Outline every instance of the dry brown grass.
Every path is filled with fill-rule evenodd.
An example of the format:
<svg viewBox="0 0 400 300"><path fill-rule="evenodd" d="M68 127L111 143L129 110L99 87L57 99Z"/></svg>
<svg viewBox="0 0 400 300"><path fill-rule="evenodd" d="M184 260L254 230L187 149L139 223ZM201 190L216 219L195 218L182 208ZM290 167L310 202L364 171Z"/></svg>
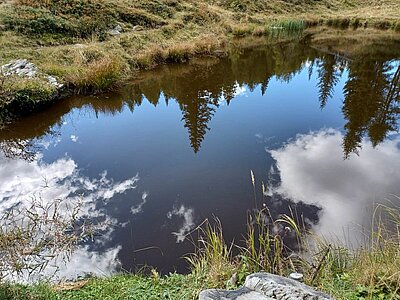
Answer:
<svg viewBox="0 0 400 300"><path fill-rule="evenodd" d="M266 34L266 30L265 26L258 26L254 28L252 32L252 35L257 36L262 36Z"/></svg>
<svg viewBox="0 0 400 300"><path fill-rule="evenodd" d="M94 92L103 91L108 89L117 82L119 78L123 76L122 71L121 62L116 58L106 56L94 61L89 63L82 68L76 69L65 75L65 79L78 93L85 92Z"/></svg>
<svg viewBox="0 0 400 300"><path fill-rule="evenodd" d="M167 62L183 62L199 55L220 56L227 52L228 44L233 42L233 37L270 35L269 27L278 25L288 30L324 24L341 27L346 26L375 27L381 29L389 28L400 31L400 3L396 0L371 1L357 0L328 0L297 4L290 1L223 1L211 3L207 1L145 0L132 1L126 0L97 0L88 2L77 0L67 0L74 5L66 6L57 5L60 0L17 0L0 3L0 64L4 64L13 59L25 58L36 64L43 71L56 76L77 92L91 92L109 88L142 68L151 68ZM123 30L119 36L109 36L106 31L117 24L121 25ZM77 2L88 5L81 8L83 12L90 12L90 16L82 16L73 9ZM41 24L36 16L43 16L46 22ZM66 26L67 34L56 32ZM91 20L87 25L83 20L87 17ZM46 33L47 21L51 29ZM34 10L33 17L28 12ZM37 26L33 30L30 24ZM96 24L102 25L97 29Z"/></svg>

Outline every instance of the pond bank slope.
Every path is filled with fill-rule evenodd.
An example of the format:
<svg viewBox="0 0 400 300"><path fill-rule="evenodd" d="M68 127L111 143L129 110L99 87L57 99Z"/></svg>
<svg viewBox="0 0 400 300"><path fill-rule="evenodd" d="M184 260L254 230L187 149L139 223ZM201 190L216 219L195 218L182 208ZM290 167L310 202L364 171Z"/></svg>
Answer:
<svg viewBox="0 0 400 300"><path fill-rule="evenodd" d="M233 37L270 35L278 31L299 32L306 28L323 25L342 29L349 28L374 28L393 31L400 31L400 3L396 0L373 1L357 0L349 0L345 1L333 0L242 1L230 0L210 1L168 0L135 1L119 0L95 0L91 1L75 0L61 1L15 0L0 2L0 66L18 59L26 59L37 67L44 76L33 80L17 76L5 76L3 69L0 75L0 115L4 121L8 115L17 115L31 112L35 108L71 93L93 93L105 90L134 76L138 70L153 67L162 63L177 63L184 62L195 56L220 56L226 54ZM57 91L47 80L48 75L62 82L63 88Z"/></svg>

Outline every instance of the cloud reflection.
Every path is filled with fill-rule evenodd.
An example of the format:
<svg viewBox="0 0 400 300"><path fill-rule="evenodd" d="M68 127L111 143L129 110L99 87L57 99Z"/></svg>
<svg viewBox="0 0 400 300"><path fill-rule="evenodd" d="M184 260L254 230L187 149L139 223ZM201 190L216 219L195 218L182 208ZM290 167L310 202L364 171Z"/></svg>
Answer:
<svg viewBox="0 0 400 300"><path fill-rule="evenodd" d="M137 205L132 207L131 210L132 214L134 215L142 212L143 210L143 206L146 204L147 200L148 194L147 192L143 192L142 197L142 201L138 204Z"/></svg>
<svg viewBox="0 0 400 300"><path fill-rule="evenodd" d="M88 275L95 276L105 276L113 274L120 266L120 262L118 258L118 254L122 247L118 246L111 248L101 252L91 251L88 246L82 246L75 250L67 259L58 257L50 262L45 269L40 272L29 274L26 271L18 275L18 277L14 276L8 277L9 280L27 283L32 282L36 282L50 279L53 281L58 281L71 280Z"/></svg>
<svg viewBox="0 0 400 300"><path fill-rule="evenodd" d="M168 212L167 216L170 220L174 216L180 217L183 218L183 223L180 228L176 232L172 232L173 235L176 236L176 243L180 243L184 241L188 233L195 227L194 216L194 211L192 208L188 208L183 205L179 206L181 207L175 207L172 211Z"/></svg>
<svg viewBox="0 0 400 300"><path fill-rule="evenodd" d="M105 240L109 239L113 231L113 225L118 225L118 221L109 215L105 204L116 196L135 189L139 178L138 174L123 181L115 181L107 175L106 171L100 174L98 178L91 178L84 176L74 160L68 157L61 158L51 163L45 163L40 155L36 156L35 160L31 162L18 159L11 159L0 154L0 214L16 205L24 206L30 204L30 199L39 199L44 203L51 203L58 199L65 199L69 202L82 201L82 217L88 219L104 223L105 227L99 227L101 236L96 238L93 246L81 245L72 254L67 263L60 258L56 258L50 262L44 271L29 278L29 281L49 276L58 270L56 278L74 278L80 274L91 273L97 275L103 275L114 272L119 264L117 256L122 246L116 245L104 249ZM66 214L69 210L60 208L59 214ZM145 201L147 196L146 192L141 198ZM10 273L10 279L13 279L14 275ZM23 281L28 280L22 276Z"/></svg>
<svg viewBox="0 0 400 300"><path fill-rule="evenodd" d="M353 155L348 159L343 159L342 145L343 137L341 132L331 129L326 129L320 131L298 136L278 150L267 150L276 161L276 165L279 171L281 181L274 191L296 202L316 205L322 208L319 216L320 220L315 228L317 232L328 237L333 235L338 238L344 235L354 242L354 238L361 238L359 229L353 230L359 225L369 226L372 214L371 210L376 203L385 203L389 198L395 201L393 195L400 195L400 151L399 147L400 141L400 135L394 136L374 149L371 142L364 139L362 143L362 150L358 155Z"/></svg>

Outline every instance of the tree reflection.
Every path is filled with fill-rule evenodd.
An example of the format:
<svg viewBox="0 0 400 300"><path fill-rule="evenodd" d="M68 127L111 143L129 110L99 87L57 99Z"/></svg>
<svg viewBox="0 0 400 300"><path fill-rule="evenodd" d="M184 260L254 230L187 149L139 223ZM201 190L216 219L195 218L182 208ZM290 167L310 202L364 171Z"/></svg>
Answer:
<svg viewBox="0 0 400 300"><path fill-rule="evenodd" d="M325 107L329 98L333 96L334 90L344 70L347 69L348 73L347 79L344 85L343 92L344 99L342 109L343 114L346 121L344 128L345 133L343 141L343 150L345 158L348 158L351 153L357 153L361 147L363 138L367 136L374 147L381 143L387 136L388 132L397 131L400 109L399 88L400 66L398 61L371 55L358 55L349 57L345 59L335 54L328 54L318 58L318 77L319 99L321 108Z"/></svg>
<svg viewBox="0 0 400 300"><path fill-rule="evenodd" d="M345 126L346 133L344 138L343 145L344 153L346 157L352 152L356 153L361 146L362 139L364 135L368 136L374 146L382 142L386 137L388 132L398 130L397 121L400 113L399 104L399 81L400 65L395 69L393 62L380 62L364 60L355 60L349 63L349 76L344 88L345 101L342 110L347 122Z"/></svg>
<svg viewBox="0 0 400 300"><path fill-rule="evenodd" d="M204 96L200 95L198 99L193 99L188 103L181 106L183 114L183 120L185 124L184 126L188 129L190 142L192 148L195 153L198 152L207 130L209 130L208 123L211 119L215 111L215 107L218 107L218 103L215 103L212 99L207 93L203 92Z"/></svg>
<svg viewBox="0 0 400 300"><path fill-rule="evenodd" d="M12 139L13 140L0 141L0 149L6 158L12 158L10 159L20 158L28 161L32 161L34 160L36 156L36 152L37 148L34 144L32 140L28 140Z"/></svg>
<svg viewBox="0 0 400 300"><path fill-rule="evenodd" d="M290 82L294 76L308 66L310 79L314 70L316 71L320 107L324 108L337 89L337 85L346 73L348 77L343 90L344 96L342 110L346 123L344 129L343 151L345 158L360 148L363 137L368 136L374 146L382 142L390 131L396 130L400 111L399 104L399 61L390 60L390 55L382 56L382 51L369 47L366 55L344 55L333 52L329 46L317 50L307 38L299 42L284 42L245 49L239 48L232 50L229 58L196 60L184 65L173 65L163 66L156 70L142 73L140 78L122 92L109 95L103 99L75 98L55 108L49 113L17 124L11 135L5 131L0 131L0 149L12 157L17 153L22 153L21 157L29 158L31 152L22 150L31 148L17 141L28 141L47 134L49 130L62 122L62 117L75 107L84 113L118 114L126 107L132 112L146 100L156 107L163 98L168 106L168 101L177 101L181 110L184 127L188 130L190 145L195 153L199 152L206 135L210 128L210 121L223 101L228 105L233 101L237 101L238 87L245 87L252 92L258 87L263 95L267 93L268 85L272 78L286 82ZM393 47L395 55L397 49Z"/></svg>
<svg viewBox="0 0 400 300"><path fill-rule="evenodd" d="M346 61L340 58L336 55L323 55L318 61L318 74L319 80L318 84L320 101L320 107L324 108L329 98L333 96L334 92L334 88L339 81L345 67Z"/></svg>
<svg viewBox="0 0 400 300"><path fill-rule="evenodd" d="M161 93L165 96L166 101L173 99L178 102L182 111L182 119L188 131L190 144L195 154L199 151L206 134L210 128L209 123L223 100L228 106L237 95L239 87L246 87L253 92L257 87L261 87L261 93L265 95L270 79L274 76L283 81L289 82L294 75L301 71L305 61L317 59L318 55L317 51L300 43L281 43L264 47L257 47L250 50L235 49L228 59L217 60L213 59L194 63L184 66L165 66L160 70L153 72L148 72L143 79L135 83L132 89L132 95L142 95L150 102L157 106Z"/></svg>

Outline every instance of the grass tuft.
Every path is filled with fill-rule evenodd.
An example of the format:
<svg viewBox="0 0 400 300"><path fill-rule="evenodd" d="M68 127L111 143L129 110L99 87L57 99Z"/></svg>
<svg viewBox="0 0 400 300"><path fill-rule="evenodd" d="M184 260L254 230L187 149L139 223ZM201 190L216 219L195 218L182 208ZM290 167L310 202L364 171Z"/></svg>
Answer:
<svg viewBox="0 0 400 300"><path fill-rule="evenodd" d="M71 72L65 76L66 81L72 86L75 91L79 93L96 92L107 90L117 83L122 76L122 69L121 62L117 59L106 56L102 58L89 63L85 67L77 69Z"/></svg>

